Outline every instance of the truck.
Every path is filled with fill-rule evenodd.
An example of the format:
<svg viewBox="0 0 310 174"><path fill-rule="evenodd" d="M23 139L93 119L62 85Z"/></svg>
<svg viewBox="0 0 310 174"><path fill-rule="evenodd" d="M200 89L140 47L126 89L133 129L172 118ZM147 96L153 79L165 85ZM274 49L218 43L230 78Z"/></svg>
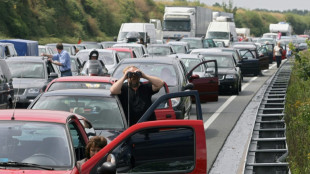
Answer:
<svg viewBox="0 0 310 174"><path fill-rule="evenodd" d="M159 19L150 19L150 23L154 24L156 32L156 40L163 40L163 34L161 22Z"/></svg>
<svg viewBox="0 0 310 174"><path fill-rule="evenodd" d="M175 6L166 6L165 8L165 12L163 16L163 36L164 40L170 39L175 40L177 40L183 37L200 37L205 36L205 34L209 24L212 20L212 10L207 8L197 6L193 7Z"/></svg>
<svg viewBox="0 0 310 174"><path fill-rule="evenodd" d="M156 43L156 32L155 25L152 23L122 23L121 27L120 28L117 40L117 42L122 42L120 43L128 42L126 39L128 33L136 32L139 34L138 38L142 38L144 41L144 42L152 44Z"/></svg>
<svg viewBox="0 0 310 174"><path fill-rule="evenodd" d="M236 30L237 36L241 37L242 36L249 38L250 36L250 29L248 28L236 28Z"/></svg>
<svg viewBox="0 0 310 174"><path fill-rule="evenodd" d="M280 22L276 24L270 24L269 27L270 33L276 33L281 32L282 35L280 36L291 36L293 31L292 26L288 23L284 22Z"/></svg>
<svg viewBox="0 0 310 174"><path fill-rule="evenodd" d="M14 46L18 56L38 56L38 41L27 40L21 39L8 39L6 40L0 40L0 42L5 43L12 43Z"/></svg>

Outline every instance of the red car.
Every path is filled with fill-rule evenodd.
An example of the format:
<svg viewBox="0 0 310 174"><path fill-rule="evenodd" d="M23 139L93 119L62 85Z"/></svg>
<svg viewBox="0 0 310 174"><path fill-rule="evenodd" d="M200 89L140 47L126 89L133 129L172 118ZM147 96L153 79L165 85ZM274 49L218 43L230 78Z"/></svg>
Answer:
<svg viewBox="0 0 310 174"><path fill-rule="evenodd" d="M128 48L108 48L106 49L114 50L118 53L120 60L124 59L125 58L137 58L137 52L136 54L135 50Z"/></svg>
<svg viewBox="0 0 310 174"><path fill-rule="evenodd" d="M82 165L81 172L79 172L76 166L76 162L84 157L84 151L88 138L83 126L79 121L78 117L68 112L41 110L2 110L0 114L0 145L0 174L25 173L51 173L55 174L104 173L108 170L115 172L135 173L144 172L153 173L168 172L205 174L207 171L205 131L199 99L197 91L187 91L185 92L167 94L159 98L142 117L137 124L133 125L118 136L94 156ZM197 120L166 120L143 122L151 116L155 108L164 101L172 97L179 97L195 95L197 107L196 105ZM107 156L112 156L112 162L106 162Z"/></svg>

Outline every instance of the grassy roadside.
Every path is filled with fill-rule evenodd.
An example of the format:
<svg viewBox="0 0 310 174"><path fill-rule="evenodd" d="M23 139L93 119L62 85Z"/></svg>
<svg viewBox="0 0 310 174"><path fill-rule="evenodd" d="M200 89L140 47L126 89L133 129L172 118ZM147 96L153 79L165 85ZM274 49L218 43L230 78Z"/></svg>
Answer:
<svg viewBox="0 0 310 174"><path fill-rule="evenodd" d="M289 156L288 160L292 174L301 174L310 173L310 50L306 50L295 54L295 62L293 68L288 89L286 98L285 111L286 116L285 119L287 127L286 132L287 141L289 152ZM310 42L307 43L310 45Z"/></svg>

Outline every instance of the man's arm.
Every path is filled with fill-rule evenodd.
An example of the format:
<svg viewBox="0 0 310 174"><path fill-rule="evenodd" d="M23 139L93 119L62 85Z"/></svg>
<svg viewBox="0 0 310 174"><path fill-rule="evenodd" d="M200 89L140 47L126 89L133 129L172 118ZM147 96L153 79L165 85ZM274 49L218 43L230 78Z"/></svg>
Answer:
<svg viewBox="0 0 310 174"><path fill-rule="evenodd" d="M149 75L147 75L142 72L142 78L146 79L147 80L152 83L152 89L153 91L157 91L161 89L164 84L164 81L157 77Z"/></svg>
<svg viewBox="0 0 310 174"><path fill-rule="evenodd" d="M122 77L113 84L110 89L111 94L121 94L121 89L124 82L127 78L126 73L122 76L124 77Z"/></svg>

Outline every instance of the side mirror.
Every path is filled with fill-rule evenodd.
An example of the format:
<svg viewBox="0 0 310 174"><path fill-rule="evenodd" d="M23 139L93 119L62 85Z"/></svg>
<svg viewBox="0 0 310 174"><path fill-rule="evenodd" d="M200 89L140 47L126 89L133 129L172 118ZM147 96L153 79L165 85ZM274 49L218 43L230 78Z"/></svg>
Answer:
<svg viewBox="0 0 310 174"><path fill-rule="evenodd" d="M143 57L146 58L144 57L149 57L149 55L148 54L144 54Z"/></svg>
<svg viewBox="0 0 310 174"><path fill-rule="evenodd" d="M97 168L97 173L100 174L116 174L116 165L110 162L106 162L102 164L102 166Z"/></svg>
<svg viewBox="0 0 310 174"><path fill-rule="evenodd" d="M199 75L195 74L194 74L189 78L192 79L199 79L201 77Z"/></svg>
<svg viewBox="0 0 310 174"><path fill-rule="evenodd" d="M182 91L189 90L193 89L194 87L195 86L191 83L188 83L186 86L182 87Z"/></svg>

